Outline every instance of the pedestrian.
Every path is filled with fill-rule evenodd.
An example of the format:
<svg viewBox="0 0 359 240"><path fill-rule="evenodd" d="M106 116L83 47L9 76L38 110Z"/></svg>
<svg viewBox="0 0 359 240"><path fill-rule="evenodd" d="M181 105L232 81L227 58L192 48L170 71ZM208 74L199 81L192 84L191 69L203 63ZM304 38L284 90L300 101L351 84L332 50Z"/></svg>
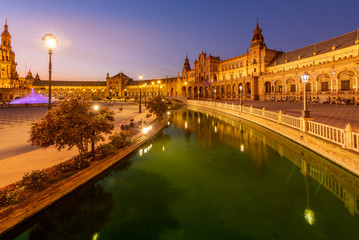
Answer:
<svg viewBox="0 0 359 240"><path fill-rule="evenodd" d="M126 126L125 128L125 121L123 121L121 125L121 130L125 130Z"/></svg>
<svg viewBox="0 0 359 240"><path fill-rule="evenodd" d="M119 108L119 112L122 112L123 109L121 105Z"/></svg>

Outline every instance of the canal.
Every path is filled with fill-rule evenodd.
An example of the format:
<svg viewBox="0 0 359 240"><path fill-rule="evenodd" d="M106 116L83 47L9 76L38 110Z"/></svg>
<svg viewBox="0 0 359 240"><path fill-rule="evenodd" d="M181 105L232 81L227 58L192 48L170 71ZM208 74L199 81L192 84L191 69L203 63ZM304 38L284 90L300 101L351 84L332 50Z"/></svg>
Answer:
<svg viewBox="0 0 359 240"><path fill-rule="evenodd" d="M189 107L172 112L167 127L133 154L105 174L54 205L4 237L11 239L186 239L328 239L355 239L359 234L359 182L358 178L322 157L293 142L255 124L240 120L230 116L192 107Z"/></svg>

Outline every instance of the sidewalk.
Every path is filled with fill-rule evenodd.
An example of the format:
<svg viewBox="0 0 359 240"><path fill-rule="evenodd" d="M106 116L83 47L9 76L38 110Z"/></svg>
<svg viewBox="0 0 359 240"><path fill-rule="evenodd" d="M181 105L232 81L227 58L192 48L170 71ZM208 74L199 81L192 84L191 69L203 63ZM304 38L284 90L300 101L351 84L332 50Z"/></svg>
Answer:
<svg viewBox="0 0 359 240"><path fill-rule="evenodd" d="M59 151L53 147L49 147L48 149L36 149L32 150L13 156L1 159L0 162L0 188L6 186L22 179L23 175L27 172L44 169L55 165L68 160L79 154L76 148L69 150L65 150ZM120 114L120 111L115 112L115 119L114 123L115 125L113 132L120 131L120 127L121 123L125 120L127 125L129 123L130 119L134 119L136 122L144 119L147 123L152 120L145 118L145 117L149 110L143 111L140 115L138 112L138 105L127 105Z"/></svg>

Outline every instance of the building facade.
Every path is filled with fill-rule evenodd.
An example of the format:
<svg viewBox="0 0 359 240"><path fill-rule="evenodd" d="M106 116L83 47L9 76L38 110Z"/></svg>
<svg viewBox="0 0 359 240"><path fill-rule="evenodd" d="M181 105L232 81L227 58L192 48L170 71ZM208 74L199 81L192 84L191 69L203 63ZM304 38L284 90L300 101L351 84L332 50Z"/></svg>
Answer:
<svg viewBox="0 0 359 240"><path fill-rule="evenodd" d="M253 35L246 53L233 58L223 60L216 56L202 52L194 62L192 68L189 60L186 56L182 70L182 76L166 78L136 81L122 73L112 76L108 74L105 81L52 81L52 89L54 98L81 97L86 99L117 98L139 98L140 94L146 98L158 95L184 97L190 99L222 99L239 100L241 95L248 100L295 101L302 100L304 89L301 76L306 71L310 76L306 88L309 99L322 102L330 102L344 99L353 103L359 103L358 89L359 61L359 30L355 31L299 49L288 52L281 52L267 47L262 32L257 22ZM9 101L14 98L26 96L33 89L39 94L47 95L48 89L48 81L40 80L38 76L33 77L30 70L25 78L20 78L16 71L15 55L11 45L11 37L6 21L1 38L1 54L0 68L1 72L0 89L0 101Z"/></svg>

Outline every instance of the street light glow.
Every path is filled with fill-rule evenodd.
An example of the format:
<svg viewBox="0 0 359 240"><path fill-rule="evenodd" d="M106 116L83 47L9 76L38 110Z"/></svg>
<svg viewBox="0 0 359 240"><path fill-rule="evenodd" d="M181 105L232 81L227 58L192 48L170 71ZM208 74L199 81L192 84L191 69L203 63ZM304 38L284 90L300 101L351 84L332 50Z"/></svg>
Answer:
<svg viewBox="0 0 359 240"><path fill-rule="evenodd" d="M100 106L96 105L92 108L96 111L100 108L98 107Z"/></svg>
<svg viewBox="0 0 359 240"><path fill-rule="evenodd" d="M58 41L54 35L50 34L45 34L42 39L44 43L49 49L50 50L55 49L58 45Z"/></svg>

